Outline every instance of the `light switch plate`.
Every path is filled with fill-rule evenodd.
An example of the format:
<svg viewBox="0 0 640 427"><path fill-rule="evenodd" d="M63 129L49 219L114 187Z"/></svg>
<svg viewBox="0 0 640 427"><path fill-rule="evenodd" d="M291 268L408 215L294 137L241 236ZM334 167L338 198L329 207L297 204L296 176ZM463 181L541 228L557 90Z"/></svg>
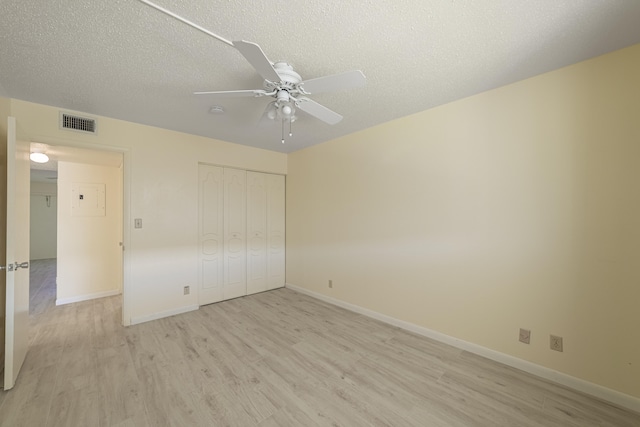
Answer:
<svg viewBox="0 0 640 427"><path fill-rule="evenodd" d="M141 218L137 218L135 219L134 220L134 227L138 229L142 228L142 220Z"/></svg>

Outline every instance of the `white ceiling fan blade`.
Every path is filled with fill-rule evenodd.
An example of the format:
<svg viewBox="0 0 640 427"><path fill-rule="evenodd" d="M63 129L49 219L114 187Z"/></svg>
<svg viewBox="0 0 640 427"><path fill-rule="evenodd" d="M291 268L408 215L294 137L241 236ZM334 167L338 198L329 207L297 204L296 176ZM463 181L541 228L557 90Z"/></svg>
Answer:
<svg viewBox="0 0 640 427"><path fill-rule="evenodd" d="M220 98L237 97L258 97L263 96L267 94L267 92L263 90L234 90L232 91L204 91L194 92L195 95L210 95L214 97Z"/></svg>
<svg viewBox="0 0 640 427"><path fill-rule="evenodd" d="M315 117L327 123L332 125L336 124L342 120L343 116L331 110L312 100L308 98L299 98L298 100L299 102L295 104L299 109L310 115Z"/></svg>
<svg viewBox="0 0 640 427"><path fill-rule="evenodd" d="M310 94L343 90L360 87L366 85L366 78L360 70L355 70L347 72L318 78L302 81L300 85L304 91Z"/></svg>
<svg viewBox="0 0 640 427"><path fill-rule="evenodd" d="M275 70L272 64L268 59L260 47L260 46L254 43L245 41L233 41L233 46L242 54L258 73L261 76L266 80L273 82L279 82L281 79Z"/></svg>

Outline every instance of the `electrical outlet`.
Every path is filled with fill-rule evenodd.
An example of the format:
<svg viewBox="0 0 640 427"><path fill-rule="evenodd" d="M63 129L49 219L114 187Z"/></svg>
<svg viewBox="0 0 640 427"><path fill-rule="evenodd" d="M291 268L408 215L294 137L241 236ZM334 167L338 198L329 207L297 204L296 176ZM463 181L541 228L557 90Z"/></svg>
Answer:
<svg viewBox="0 0 640 427"><path fill-rule="evenodd" d="M184 295L189 295L190 293L190 286L184 286L184 287L183 291Z"/></svg>
<svg viewBox="0 0 640 427"><path fill-rule="evenodd" d="M519 335L519 341L526 344L530 344L530 339L531 331L526 329L520 328Z"/></svg>
<svg viewBox="0 0 640 427"><path fill-rule="evenodd" d="M329 280L328 282L328 286L329 288L333 288L333 285L332 280Z"/></svg>
<svg viewBox="0 0 640 427"><path fill-rule="evenodd" d="M563 338L559 336L551 335L550 336L550 349L555 351L562 352L563 352Z"/></svg>

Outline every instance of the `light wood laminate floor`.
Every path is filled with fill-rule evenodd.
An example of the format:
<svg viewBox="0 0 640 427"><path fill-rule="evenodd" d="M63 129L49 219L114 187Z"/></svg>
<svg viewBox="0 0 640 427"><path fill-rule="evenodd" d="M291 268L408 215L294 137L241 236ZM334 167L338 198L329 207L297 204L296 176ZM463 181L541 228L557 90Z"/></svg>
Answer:
<svg viewBox="0 0 640 427"><path fill-rule="evenodd" d="M640 416L467 352L421 337L286 289L282 289L207 306L201 310L126 328L121 327L121 297L112 297L55 307L55 260L32 262L31 285L31 346L15 389L0 393L0 426L261 426L581 426L640 426Z"/></svg>

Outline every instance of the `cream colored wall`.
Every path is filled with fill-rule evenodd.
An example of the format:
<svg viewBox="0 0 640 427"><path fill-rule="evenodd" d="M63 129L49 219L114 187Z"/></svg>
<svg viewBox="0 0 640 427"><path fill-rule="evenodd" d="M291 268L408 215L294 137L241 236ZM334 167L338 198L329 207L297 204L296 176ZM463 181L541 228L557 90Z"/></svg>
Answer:
<svg viewBox="0 0 640 427"><path fill-rule="evenodd" d="M122 190L119 177L121 168L64 162L58 162L58 195L59 199L57 229L57 303L68 302L119 293L122 285L122 252L119 244L122 240L122 232L120 225ZM79 215L72 212L73 196L73 187L74 183L87 184L105 184L105 215Z"/></svg>
<svg viewBox="0 0 640 427"><path fill-rule="evenodd" d="M98 135L88 135L58 129L58 108L16 100L11 100L11 111L29 138L35 141L70 145L81 144L98 148L116 148L125 150L125 203L128 207L124 230L130 241L127 247L129 287L125 291L125 314L136 322L197 306L197 291L183 296L183 286L190 285L192 290L197 288L197 202L198 162L216 164L252 170L284 174L287 170L287 156L283 154L102 117L98 117ZM133 229L133 218L143 218L143 229Z"/></svg>
<svg viewBox="0 0 640 427"><path fill-rule="evenodd" d="M290 154L287 181L287 282L577 377L640 398L640 98L640 44L630 48L433 109ZM564 336L564 353L549 350L549 334ZM518 342L518 328L532 329L530 346Z"/></svg>
<svg viewBox="0 0 640 427"><path fill-rule="evenodd" d="M0 97L0 242L6 242L6 176L7 126L7 119L10 114L10 100L6 98ZM2 363L2 370L4 365L5 318L6 292L6 271L1 269L0 274L0 363ZM5 266L6 260L6 244L0 244L0 264Z"/></svg>
<svg viewBox="0 0 640 427"><path fill-rule="evenodd" d="M30 218L30 259L33 260L56 258L57 212L57 184L33 181L32 180L31 185ZM49 202L46 201L48 196Z"/></svg>

